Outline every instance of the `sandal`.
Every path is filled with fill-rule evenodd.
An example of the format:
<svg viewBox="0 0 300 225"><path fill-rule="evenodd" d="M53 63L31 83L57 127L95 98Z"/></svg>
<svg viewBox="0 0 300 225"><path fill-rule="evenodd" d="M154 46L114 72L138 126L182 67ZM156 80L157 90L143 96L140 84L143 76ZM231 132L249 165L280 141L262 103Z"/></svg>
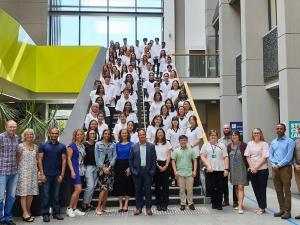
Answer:
<svg viewBox="0 0 300 225"><path fill-rule="evenodd" d="M25 217L22 217L23 221L28 222L33 222L35 220L33 218L29 216L30 217L23 218Z"/></svg>
<svg viewBox="0 0 300 225"><path fill-rule="evenodd" d="M256 213L257 215L261 215L265 213L265 210L263 209L259 209Z"/></svg>

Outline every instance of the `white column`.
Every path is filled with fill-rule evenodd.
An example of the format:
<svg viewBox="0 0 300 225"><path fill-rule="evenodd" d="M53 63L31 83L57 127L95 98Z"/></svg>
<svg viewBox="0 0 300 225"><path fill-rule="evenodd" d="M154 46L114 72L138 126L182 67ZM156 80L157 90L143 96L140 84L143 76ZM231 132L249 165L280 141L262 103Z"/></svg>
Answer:
<svg viewBox="0 0 300 225"><path fill-rule="evenodd" d="M274 137L274 127L278 120L278 114L277 99L273 97L265 88L263 73L263 42L262 38L268 31L268 0L241 0L241 32L242 54L242 100L243 124L244 140L247 141L251 138L251 132L253 128L260 127L263 131L266 139L269 141Z"/></svg>
<svg viewBox="0 0 300 225"><path fill-rule="evenodd" d="M277 0L278 35L279 73L279 85L280 107L280 118L281 122L287 123L292 120L300 120L299 92L300 76L300 63L299 59L300 45L300 13L299 15L300 7L300 0Z"/></svg>
<svg viewBox="0 0 300 225"><path fill-rule="evenodd" d="M164 14L164 39L166 43L167 47L170 51L170 53L174 53L175 51L175 5L174 0L164 0L164 9L165 7Z"/></svg>
<svg viewBox="0 0 300 225"><path fill-rule="evenodd" d="M238 11L230 5L227 0L219 0L219 28L220 62L220 125L223 126L223 124L228 123L231 121L242 121L242 107L240 102L237 96L236 89L236 63L235 61L236 57L240 52L240 16Z"/></svg>

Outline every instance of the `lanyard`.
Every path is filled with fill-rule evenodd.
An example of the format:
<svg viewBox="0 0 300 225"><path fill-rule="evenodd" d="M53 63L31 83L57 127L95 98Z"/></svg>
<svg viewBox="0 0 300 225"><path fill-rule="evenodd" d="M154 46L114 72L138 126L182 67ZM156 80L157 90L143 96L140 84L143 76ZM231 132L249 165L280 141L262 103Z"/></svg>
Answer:
<svg viewBox="0 0 300 225"><path fill-rule="evenodd" d="M213 155L215 155L215 149L219 146L210 144L213 151ZM213 146L214 146L214 147L213 148Z"/></svg>

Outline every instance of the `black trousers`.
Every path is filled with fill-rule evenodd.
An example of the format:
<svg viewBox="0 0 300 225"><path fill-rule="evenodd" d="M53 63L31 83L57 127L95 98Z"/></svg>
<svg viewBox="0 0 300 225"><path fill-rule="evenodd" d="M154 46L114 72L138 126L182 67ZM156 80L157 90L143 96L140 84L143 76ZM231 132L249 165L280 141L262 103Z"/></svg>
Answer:
<svg viewBox="0 0 300 225"><path fill-rule="evenodd" d="M222 196L224 184L224 179L223 181L224 175L224 171L214 171L211 173L206 173L207 192L207 196L211 197L211 202L213 207L222 207Z"/></svg>
<svg viewBox="0 0 300 225"><path fill-rule="evenodd" d="M167 207L169 202L169 178L171 173L170 171L170 167L168 169L163 172L158 171L160 170L156 170L156 173L154 179L155 183L155 187L156 205L158 206ZM165 166L166 162L167 161L157 161L158 165L163 166Z"/></svg>
<svg viewBox="0 0 300 225"><path fill-rule="evenodd" d="M229 195L228 180L228 175L227 177L223 177L223 190L224 200L228 200L229 199ZM238 203L238 199L237 198L235 188L236 190L236 185L233 185L232 195L233 199L233 203Z"/></svg>
<svg viewBox="0 0 300 225"><path fill-rule="evenodd" d="M269 170L267 169L263 169L265 170L260 170L255 174L251 174L250 179L254 193L255 195L260 209L264 209L267 208L266 191L269 173Z"/></svg>

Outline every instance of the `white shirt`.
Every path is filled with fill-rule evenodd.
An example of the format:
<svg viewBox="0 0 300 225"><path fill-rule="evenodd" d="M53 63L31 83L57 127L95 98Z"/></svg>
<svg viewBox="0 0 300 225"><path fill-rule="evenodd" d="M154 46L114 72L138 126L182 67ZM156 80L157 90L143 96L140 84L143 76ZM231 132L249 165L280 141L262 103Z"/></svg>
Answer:
<svg viewBox="0 0 300 225"><path fill-rule="evenodd" d="M164 95L165 100L168 96L168 94L171 90L171 85L173 85L169 82L167 85L164 81L162 83L161 81L160 89L163 91Z"/></svg>
<svg viewBox="0 0 300 225"><path fill-rule="evenodd" d="M229 156L226 148L225 145L221 143L217 143L216 145L212 145L211 143L205 143L207 144L203 144L200 152L200 156L202 154L206 155L206 157L208 161L212 167L214 171L224 171L225 167L225 163L224 158Z"/></svg>
<svg viewBox="0 0 300 225"><path fill-rule="evenodd" d="M121 91L122 81L121 79L117 80L113 80L113 82L115 89L115 94L116 96L120 96L121 95Z"/></svg>
<svg viewBox="0 0 300 225"><path fill-rule="evenodd" d="M163 120L164 127L163 127L166 132L171 126L171 119L172 119L170 115L166 117L162 116Z"/></svg>
<svg viewBox="0 0 300 225"><path fill-rule="evenodd" d="M167 159L168 151L173 148L172 147L171 145L167 140L166 144L162 145L164 144L158 143L156 146L155 144L155 148L158 162L159 161L166 161Z"/></svg>
<svg viewBox="0 0 300 225"><path fill-rule="evenodd" d="M108 125L107 124L103 122L99 127L99 123L98 125L99 139L100 140L102 136L103 131L106 129L108 129Z"/></svg>
<svg viewBox="0 0 300 225"><path fill-rule="evenodd" d="M130 102L132 106L133 111L137 111L136 103L131 99L130 98L126 99L125 100L124 96L121 96L121 97L117 102L115 109L116 111L120 111L123 112L125 103L128 102Z"/></svg>
<svg viewBox="0 0 300 225"><path fill-rule="evenodd" d="M138 119L136 113L133 112L129 114L126 119L126 123L130 122L128 121L133 121L134 123L138 123ZM120 119L118 119L117 123L120 123Z"/></svg>
<svg viewBox="0 0 300 225"><path fill-rule="evenodd" d="M149 125L147 129L146 135L147 141L153 144L154 143L155 135L155 134L157 130L157 128L151 125Z"/></svg>
<svg viewBox="0 0 300 225"><path fill-rule="evenodd" d="M170 90L168 94L167 98L170 98L172 101L174 105L175 100L178 98L178 95L180 91L180 89L176 90L172 89L174 90Z"/></svg>
<svg viewBox="0 0 300 225"><path fill-rule="evenodd" d="M127 129L127 123L123 124L121 123L117 123L114 128L113 130L113 134L115 138L115 141L118 141L118 138L120 130L125 129Z"/></svg>
<svg viewBox="0 0 300 225"><path fill-rule="evenodd" d="M180 128L176 131L170 128L170 129L167 130L166 137L167 140L170 141L171 145L173 149L173 150L177 147L179 146L179 136L184 134L182 130Z"/></svg>
<svg viewBox="0 0 300 225"><path fill-rule="evenodd" d="M150 96L154 95L155 91L154 87L155 81L153 82L151 82L148 80L144 82L143 87L145 90L146 88L149 95L149 97L144 99L146 100L144 101L150 101L148 100Z"/></svg>
<svg viewBox="0 0 300 225"><path fill-rule="evenodd" d="M130 141L134 143L138 143L139 142L138 133L136 132L132 133L130 133L131 137Z"/></svg>
<svg viewBox="0 0 300 225"><path fill-rule="evenodd" d="M155 115L160 115L160 112L161 108L164 104L164 102L160 101L161 102L157 102L153 101L151 104L149 111L149 121L151 122Z"/></svg>
<svg viewBox="0 0 300 225"><path fill-rule="evenodd" d="M189 110L186 114L186 116L189 120L190 116L192 116L196 114L191 110Z"/></svg>
<svg viewBox="0 0 300 225"><path fill-rule="evenodd" d="M179 126L181 130L185 133L187 128L188 128L188 120L185 116L182 118L179 117Z"/></svg>
<svg viewBox="0 0 300 225"><path fill-rule="evenodd" d="M191 146L197 139L201 139L202 137L202 133L200 128L198 127L196 127L192 132L190 128L187 128L186 133L187 138L188 136L188 142ZM198 145L191 148L195 151L195 155L198 157L200 155L199 146L200 145Z"/></svg>
<svg viewBox="0 0 300 225"><path fill-rule="evenodd" d="M159 64L160 62L159 68L159 72L164 72L165 65L167 64L167 60L166 57L163 57L159 59Z"/></svg>
<svg viewBox="0 0 300 225"><path fill-rule="evenodd" d="M94 116L90 113L89 112L86 116L84 124L86 129L88 129L89 124L91 120L96 120L97 122L97 117L92 117Z"/></svg>
<svg viewBox="0 0 300 225"><path fill-rule="evenodd" d="M102 95L104 96L101 96L103 100L105 105L108 104L108 100L107 95ZM91 99L92 103L95 103L97 98L100 96L96 94L92 96Z"/></svg>
<svg viewBox="0 0 300 225"><path fill-rule="evenodd" d="M103 83L105 84L103 84L107 98L107 105L109 105L111 107L115 107L115 99L112 100L110 104L109 102L111 98L115 98L115 86L112 84L106 85L108 84Z"/></svg>
<svg viewBox="0 0 300 225"><path fill-rule="evenodd" d="M154 43L151 49L151 54L152 58L159 57L160 55L161 45L159 44Z"/></svg>

